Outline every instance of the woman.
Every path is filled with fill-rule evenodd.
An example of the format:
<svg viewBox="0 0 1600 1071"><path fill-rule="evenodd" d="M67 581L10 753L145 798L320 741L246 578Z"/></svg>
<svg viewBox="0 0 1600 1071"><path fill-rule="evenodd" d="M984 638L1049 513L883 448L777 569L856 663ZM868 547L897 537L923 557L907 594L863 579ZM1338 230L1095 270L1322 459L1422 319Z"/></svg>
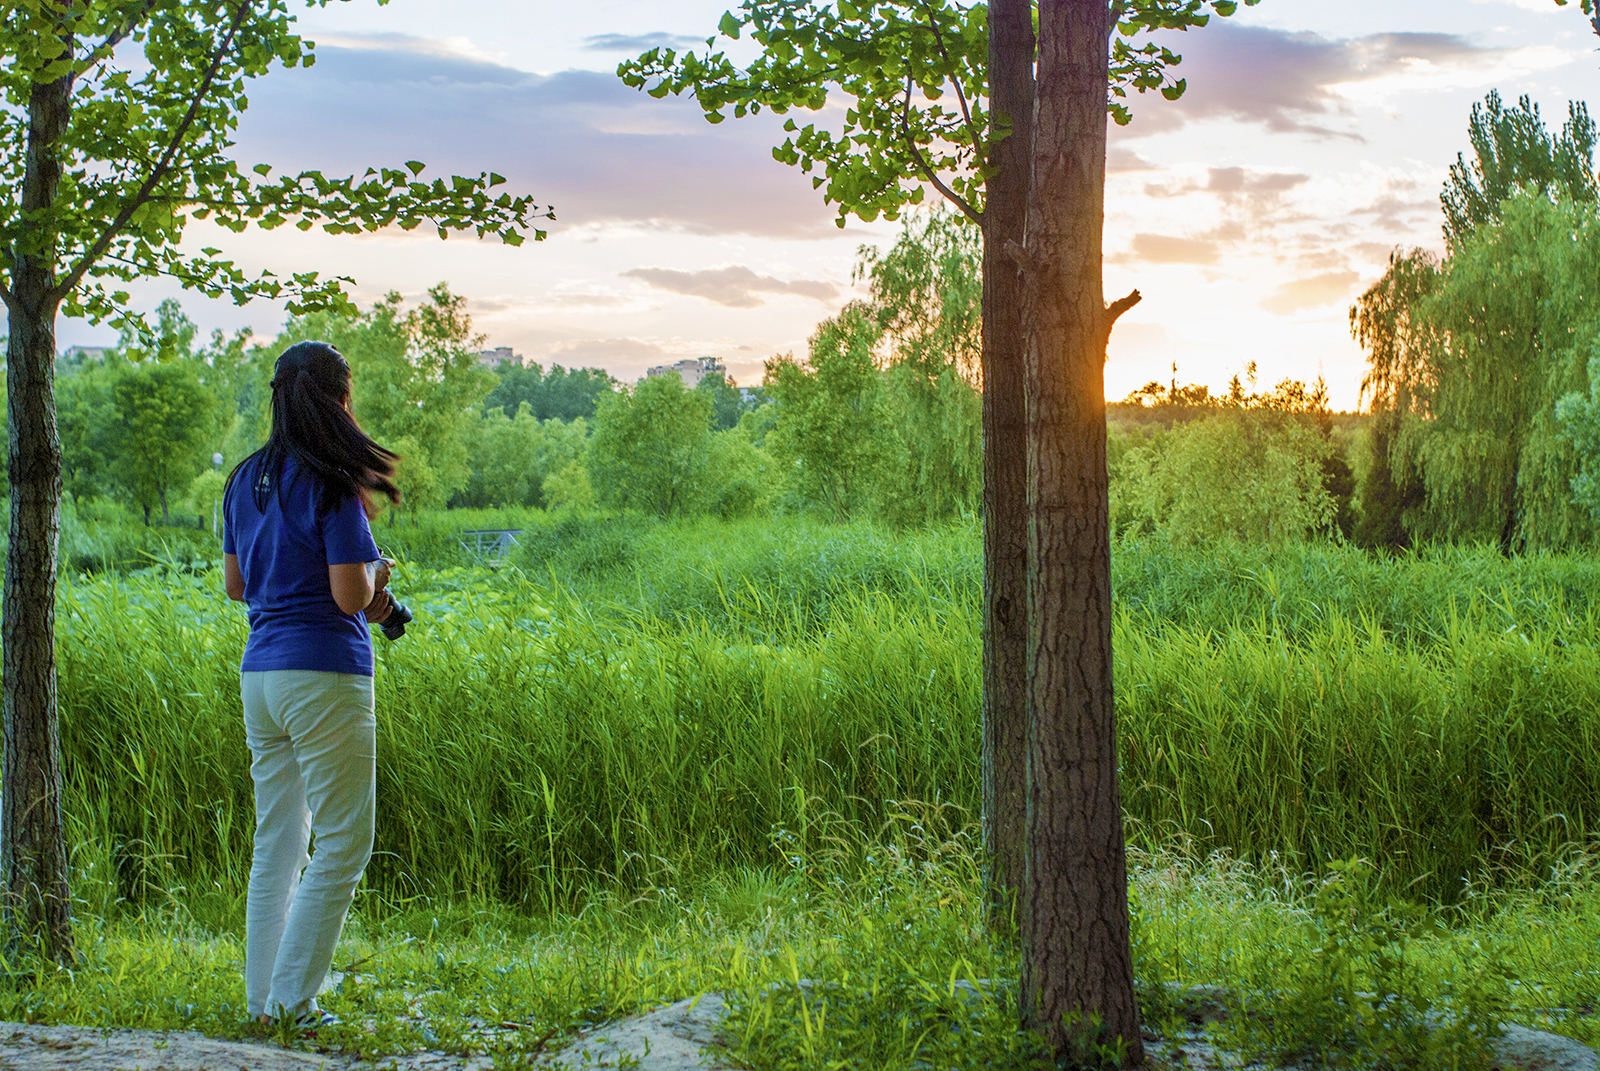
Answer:
<svg viewBox="0 0 1600 1071"><path fill-rule="evenodd" d="M313 1028L333 1021L315 1002L353 896L371 854L374 828L375 740L372 642L366 625L380 623L389 613L389 563L380 557L368 523L378 494L400 500L391 476L397 456L366 436L350 414L350 368L334 346L302 341L277 358L272 385L269 441L231 472L225 491L224 570L227 595L249 606L250 631L241 666L241 689L258 819L247 899L246 999L250 1013L266 1023L287 1015L299 1026ZM316 854L308 855L311 833L315 832Z"/></svg>

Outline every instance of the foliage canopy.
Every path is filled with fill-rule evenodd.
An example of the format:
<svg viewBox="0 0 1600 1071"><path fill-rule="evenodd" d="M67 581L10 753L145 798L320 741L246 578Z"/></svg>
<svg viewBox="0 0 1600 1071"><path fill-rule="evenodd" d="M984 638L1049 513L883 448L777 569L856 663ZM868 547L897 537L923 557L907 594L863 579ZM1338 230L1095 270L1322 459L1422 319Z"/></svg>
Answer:
<svg viewBox="0 0 1600 1071"><path fill-rule="evenodd" d="M287 297L292 310L328 305L352 312L338 280L310 272L249 274L210 245L194 253L180 247L187 226L198 220L237 234L252 225L270 230L288 223L336 234L430 225L441 235L465 229L520 245L538 209L530 197L492 192L506 180L493 173L424 180L421 162L369 169L360 177L329 177L314 169L273 178L271 165L242 166L229 156L250 82L279 64L288 69L315 63L314 45L296 34L288 0L206 3L189 0L90 0L69 4L26 0L8 5L0 26L0 49L10 58L0 76L7 107L0 110L0 139L12 147L0 169L0 244L20 253L53 255L61 265L52 291L68 315L126 324L128 294L117 285L141 276L166 275L210 297ZM69 78L71 119L51 150L64 170L50 205L25 210L22 202L33 87Z"/></svg>
<svg viewBox="0 0 1600 1071"><path fill-rule="evenodd" d="M692 92L711 123L770 110L782 115L797 109L820 111L836 89L849 101L840 127L786 120L787 140L773 150L775 160L820 173L811 180L839 210L838 226L849 216L896 219L902 207L921 203L930 184L973 220L981 219L992 147L1009 132L1012 117L994 115L988 105L988 5L936 0L860 0L827 5L811 0L747 0L721 18L717 33L730 42L747 33L762 47L758 58L741 68L709 37L704 54L657 47L617 67L620 78L658 98ZM1178 99L1186 84L1167 73L1181 58L1164 45L1136 39L1154 30L1204 26L1213 13L1227 17L1237 10L1239 0L1133 0L1117 5L1119 17L1111 46L1110 112L1117 123L1129 123L1128 90L1158 90L1168 99Z"/></svg>

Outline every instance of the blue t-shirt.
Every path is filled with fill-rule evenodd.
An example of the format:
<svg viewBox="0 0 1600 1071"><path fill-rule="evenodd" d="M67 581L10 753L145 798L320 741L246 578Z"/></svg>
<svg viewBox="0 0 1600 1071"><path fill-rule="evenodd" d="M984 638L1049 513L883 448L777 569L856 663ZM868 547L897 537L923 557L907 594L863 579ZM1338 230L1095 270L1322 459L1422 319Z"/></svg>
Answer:
<svg viewBox="0 0 1600 1071"><path fill-rule="evenodd" d="M225 498L224 552L237 555L249 611L250 632L240 671L313 670L372 676L374 671L372 644L364 613L342 613L332 595L328 566L375 561L380 556L359 498L351 496L330 512L319 512L323 482L313 473L303 471L291 456L284 463L275 488L267 495L265 512L257 509L252 485L263 476L260 458L247 463L234 479Z"/></svg>

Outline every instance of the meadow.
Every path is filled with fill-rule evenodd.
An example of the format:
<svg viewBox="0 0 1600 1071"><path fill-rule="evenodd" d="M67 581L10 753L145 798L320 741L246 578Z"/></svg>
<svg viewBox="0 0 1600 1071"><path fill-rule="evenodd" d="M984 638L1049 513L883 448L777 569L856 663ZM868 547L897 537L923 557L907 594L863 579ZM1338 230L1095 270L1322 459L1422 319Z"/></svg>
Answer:
<svg viewBox="0 0 1600 1071"><path fill-rule="evenodd" d="M800 521L649 523L627 516L439 515L379 527L379 539L404 559L395 584L418 618L402 642L379 642L379 843L348 939L350 961L374 957L340 998L391 1027L345 1039L351 1047L421 1045L422 1029L461 1047L490 1044L460 1033L487 1003L527 1027L495 1041L512 1061L544 1033L714 987L735 992L739 1056L753 1067L823 1067L838 1059L1025 1067L1038 1058L1007 1024L1008 940L984 927L973 830L978 808L980 536L970 524L911 532ZM1137 951L1149 1015L1162 1015L1165 983L1217 983L1301 1010L1271 1022L1239 1016L1229 1044L1270 1057L1323 1037L1395 1067L1400 1037L1430 1066L1470 1065L1489 1023L1504 1015L1595 1039L1587 1009L1600 991L1589 857L1597 829L1600 566L1580 558L1453 550L1388 558L1329 544L1177 550L1153 540L1120 544L1114 557L1116 675L1124 794L1134 855ZM236 1035L238 940L253 818L236 688L245 617L223 598L202 539L116 558L63 584L59 614L62 727L77 894L92 970L0 993L6 1017L159 1024L181 1022ZM506 562L474 562L455 537L462 527L523 527L522 545ZM824 1029L793 984L800 977L833 981ZM1417 1034L1425 1007L1452 1006L1460 1030ZM145 980L91 997L92 979L119 971ZM959 978L981 981L982 1001L962 999ZM1408 996L1361 1010L1368 991Z"/></svg>

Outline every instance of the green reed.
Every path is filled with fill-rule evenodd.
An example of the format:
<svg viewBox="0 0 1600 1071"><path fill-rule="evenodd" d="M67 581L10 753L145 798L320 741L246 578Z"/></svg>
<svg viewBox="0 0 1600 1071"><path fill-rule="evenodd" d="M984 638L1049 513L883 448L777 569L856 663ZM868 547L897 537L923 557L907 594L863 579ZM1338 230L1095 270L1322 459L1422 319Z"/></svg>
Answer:
<svg viewBox="0 0 1600 1071"><path fill-rule="evenodd" d="M787 528L695 526L636 530L624 561L602 576L562 568L402 570L397 582L419 619L401 643L379 641L379 830L367 887L390 905L421 897L489 899L541 916L574 909L598 891L684 887L731 868L768 866L818 848L820 814L873 830L896 801L914 799L979 810L980 642L974 534L964 529L908 536L795 524ZM1187 843L1304 868L1362 855L1411 896L1453 900L1467 880L1523 885L1600 828L1600 672L1594 645L1596 570L1576 559L1505 562L1485 553L1385 561L1336 547L1173 554L1149 546L1119 548L1115 646L1123 793L1135 844ZM235 910L248 867L253 816L235 673L247 626L214 575L167 570L67 583L59 611L63 744L79 891L99 912L176 895L192 910Z"/></svg>

